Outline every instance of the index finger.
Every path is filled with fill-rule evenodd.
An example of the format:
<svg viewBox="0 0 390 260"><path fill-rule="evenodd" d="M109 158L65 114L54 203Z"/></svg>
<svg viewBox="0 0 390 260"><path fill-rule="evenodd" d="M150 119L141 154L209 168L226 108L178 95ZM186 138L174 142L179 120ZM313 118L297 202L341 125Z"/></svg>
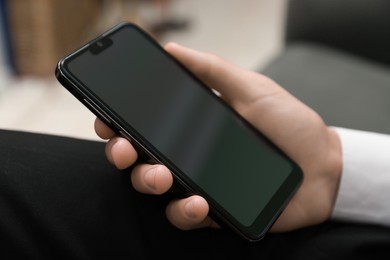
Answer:
<svg viewBox="0 0 390 260"><path fill-rule="evenodd" d="M110 128L102 121L98 118L96 118L95 121L94 125L95 131L98 136L103 139L110 139L117 135L115 133L111 128Z"/></svg>

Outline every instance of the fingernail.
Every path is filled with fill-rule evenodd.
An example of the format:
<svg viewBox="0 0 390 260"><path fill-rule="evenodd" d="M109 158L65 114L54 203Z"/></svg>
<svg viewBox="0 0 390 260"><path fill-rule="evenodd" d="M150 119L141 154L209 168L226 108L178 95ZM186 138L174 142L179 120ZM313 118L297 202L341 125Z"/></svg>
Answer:
<svg viewBox="0 0 390 260"><path fill-rule="evenodd" d="M185 204L184 208L186 216L190 217L188 218L196 219L197 217L197 216L194 210L194 202L191 200L190 200Z"/></svg>
<svg viewBox="0 0 390 260"><path fill-rule="evenodd" d="M149 188L155 190L156 186L155 179L155 174L156 174L153 168L151 169L150 169L146 172L144 177L145 183Z"/></svg>

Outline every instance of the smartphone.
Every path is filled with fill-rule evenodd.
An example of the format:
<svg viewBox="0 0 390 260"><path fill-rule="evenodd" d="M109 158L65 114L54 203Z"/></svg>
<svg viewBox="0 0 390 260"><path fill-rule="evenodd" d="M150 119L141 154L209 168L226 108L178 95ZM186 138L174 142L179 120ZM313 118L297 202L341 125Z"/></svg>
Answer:
<svg viewBox="0 0 390 260"><path fill-rule="evenodd" d="M222 226L228 228L249 241L257 241L263 238L302 182L303 176L301 168L289 158L218 96L211 88L207 86L160 46L155 39L137 25L125 22L117 25L62 59L58 62L55 74L60 83L89 109L117 133L126 138L140 151L154 162L163 164L172 172L175 181L189 194L197 194L204 197L209 203L211 217Z"/></svg>

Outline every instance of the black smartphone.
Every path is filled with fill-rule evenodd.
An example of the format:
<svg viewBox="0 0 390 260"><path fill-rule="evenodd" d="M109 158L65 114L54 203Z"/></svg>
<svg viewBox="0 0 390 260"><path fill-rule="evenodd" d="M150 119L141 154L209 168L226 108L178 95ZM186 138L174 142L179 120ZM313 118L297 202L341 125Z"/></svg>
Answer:
<svg viewBox="0 0 390 260"><path fill-rule="evenodd" d="M303 176L301 169L289 158L179 62L162 48L156 40L135 24L124 22L112 28L59 61L56 70L56 76L60 83L87 107L116 132L129 140L149 158L168 167L172 173L176 182L190 194L202 195L208 202L210 207L210 216L221 225L229 228L248 240L255 241L263 238L302 182Z"/></svg>

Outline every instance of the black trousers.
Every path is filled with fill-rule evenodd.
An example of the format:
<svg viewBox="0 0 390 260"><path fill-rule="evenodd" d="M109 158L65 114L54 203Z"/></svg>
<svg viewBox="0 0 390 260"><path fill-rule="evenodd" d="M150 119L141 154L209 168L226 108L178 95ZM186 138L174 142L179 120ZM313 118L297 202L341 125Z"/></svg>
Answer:
<svg viewBox="0 0 390 260"><path fill-rule="evenodd" d="M161 196L145 195L134 191L130 183L130 169L121 172L107 162L104 153L104 143L46 135L11 131L0 131L0 259L198 259L377 259L388 259L390 255L390 230L384 227L330 221L321 225L282 234L270 234L260 242L254 243L246 242L225 230L206 229L191 231L181 231L172 226L165 218L165 207L170 195Z"/></svg>

